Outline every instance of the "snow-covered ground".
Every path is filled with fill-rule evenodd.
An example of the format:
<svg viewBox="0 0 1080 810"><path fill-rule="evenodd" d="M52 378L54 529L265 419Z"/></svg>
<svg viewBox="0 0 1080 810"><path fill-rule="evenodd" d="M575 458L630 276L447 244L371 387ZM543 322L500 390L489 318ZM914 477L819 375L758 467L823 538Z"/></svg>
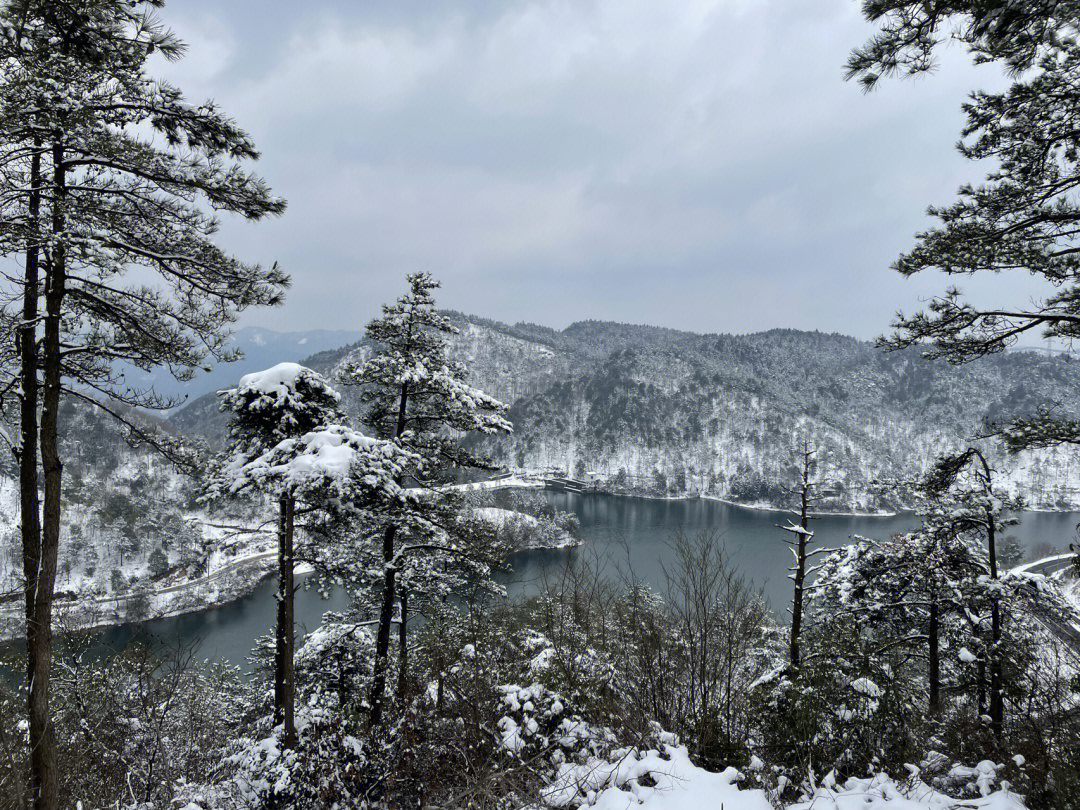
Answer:
<svg viewBox="0 0 1080 810"><path fill-rule="evenodd" d="M470 510L469 515L500 533L508 533L515 541L516 550L544 548L553 549L570 547L581 544L581 539L575 537L565 530L548 522L543 522L534 516L498 507L481 507Z"/></svg>
<svg viewBox="0 0 1080 810"><path fill-rule="evenodd" d="M1064 598L1080 613L1080 580L1076 577L1073 562L1076 555L1072 552L1042 558L1013 568L1011 573L1024 576L1035 577L1046 577L1058 585ZM1080 636L1080 626L1075 626L1074 630Z"/></svg>
<svg viewBox="0 0 1080 810"><path fill-rule="evenodd" d="M1053 569L1053 573L1067 568L1075 556L1073 552L1058 554L1046 557L1023 564L1011 570L1014 573L1044 573L1041 569Z"/></svg>
<svg viewBox="0 0 1080 810"><path fill-rule="evenodd" d="M229 603L245 595L275 569L276 547L273 535L265 531L239 532L241 526L203 522L203 535L218 542L205 569L195 572L178 569L156 581L144 580L131 589L105 595L85 591L72 598L58 598L55 604L54 623L63 630L78 630L161 618L199 611ZM21 599L12 599L0 604L0 641L22 637L24 633L24 618Z"/></svg>
<svg viewBox="0 0 1080 810"><path fill-rule="evenodd" d="M464 484L447 485L440 488L441 491L451 491L464 492L490 490L508 488L521 488L542 489L545 485L542 473L531 473L521 472L513 475L476 482Z"/></svg>
<svg viewBox="0 0 1080 810"><path fill-rule="evenodd" d="M693 765L685 747L667 743L662 751L625 749L609 760L564 765L543 798L554 807L589 807L598 810L704 810L721 807L725 810L772 810L780 806L792 810L952 810L1025 810L1022 797L1010 791L1007 783L996 780L997 765L986 760L971 768L955 766L944 778L968 794L964 799L954 798L924 783L916 766L910 766L907 777L899 780L882 773L865 779L851 778L841 784L828 773L809 794L794 803L780 805L765 789L740 787L746 775L730 767L716 774ZM760 770L764 764L755 758L750 766Z"/></svg>

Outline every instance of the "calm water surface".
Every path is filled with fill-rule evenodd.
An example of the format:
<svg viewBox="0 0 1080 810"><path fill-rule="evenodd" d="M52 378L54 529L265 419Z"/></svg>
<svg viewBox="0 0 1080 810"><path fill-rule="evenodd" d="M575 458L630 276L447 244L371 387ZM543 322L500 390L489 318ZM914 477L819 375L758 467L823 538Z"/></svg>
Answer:
<svg viewBox="0 0 1080 810"><path fill-rule="evenodd" d="M513 572L501 578L513 597L537 592L545 580L552 580L566 564L579 565L582 561L599 562L609 577L619 577L619 568L632 567L637 577L663 589L662 560L671 558L668 544L675 531L694 533L704 529L718 531L732 563L762 590L777 617L784 617L791 586L785 575L792 556L777 525L786 521L786 514L745 508L708 500L665 501L601 495L543 492L558 509L575 513L580 521L583 546L568 550L536 550L517 553L511 560ZM199 656L212 660L224 659L248 671L247 657L256 638L267 633L274 623L276 582L268 578L247 596L229 604L197 613L135 625L124 625L103 631L100 640L103 649L118 649L135 638L169 644L200 642ZM826 516L812 522L817 544L835 546L849 542L853 534L883 539L912 528L919 522L913 514L888 517ZM1064 549L1074 538L1080 513L1023 513L1020 525L1009 530L1031 554L1052 546ZM315 590L300 590L295 603L296 621L300 631L317 628L325 611L344 609L347 600L340 590L324 601Z"/></svg>
<svg viewBox="0 0 1080 810"><path fill-rule="evenodd" d="M717 531L727 551L729 561L749 580L762 589L775 615L784 617L792 586L786 575L793 556L784 541L789 535L777 527L788 522L791 513L757 510L705 499L670 501L546 491L545 495L556 508L575 513L581 522L582 546L568 551L537 550L519 553L513 557L514 570L509 586L510 592L535 591L570 559L609 560L610 576L617 576L616 567L626 568L628 561L637 577L662 590L664 583L661 562L671 556L669 545L673 533L681 530L691 535L702 530ZM853 535L882 539L914 529L920 521L914 514L908 513L886 517L848 516L822 516L811 521L815 546L836 547L850 542ZM1026 513L1020 515L1020 524L1007 529L1006 536L1015 536L1029 556L1049 546L1064 549L1075 539L1080 513Z"/></svg>

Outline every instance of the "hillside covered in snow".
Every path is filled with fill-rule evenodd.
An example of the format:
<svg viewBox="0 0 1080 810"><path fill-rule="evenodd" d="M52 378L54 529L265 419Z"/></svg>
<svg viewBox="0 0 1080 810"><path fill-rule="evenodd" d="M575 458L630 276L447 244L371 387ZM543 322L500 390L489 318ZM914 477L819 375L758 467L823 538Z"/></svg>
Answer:
<svg viewBox="0 0 1080 810"><path fill-rule="evenodd" d="M703 335L660 328L591 321L573 324L561 331L528 324L510 325L456 314L460 334L453 337L451 354L467 363L474 384L510 404L515 433L486 440L483 449L508 467L541 470L554 467L579 477L593 471L609 490L662 496L705 495L751 504L780 502L791 477L792 449L805 438L818 447L823 479L830 483L834 509L864 511L900 505L879 494L878 483L922 474L936 453L960 446L985 431L985 425L1054 404L1064 413L1080 412L1080 365L1066 355L1045 356L1034 352L1012 352L960 367L924 359L916 352L885 353L872 344L836 334L779 330L747 335ZM1064 450L995 457L1002 482L1037 510L1080 507L1080 459ZM179 431L209 438L220 436L224 423L213 396L203 396L174 414L170 421ZM329 375L349 356L365 356L371 348L363 342L310 356L304 363Z"/></svg>

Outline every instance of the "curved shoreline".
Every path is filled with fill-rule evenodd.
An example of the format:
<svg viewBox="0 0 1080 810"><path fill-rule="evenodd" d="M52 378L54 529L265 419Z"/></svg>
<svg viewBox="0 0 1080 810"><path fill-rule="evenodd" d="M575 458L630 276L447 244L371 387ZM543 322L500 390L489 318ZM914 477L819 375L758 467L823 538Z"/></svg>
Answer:
<svg viewBox="0 0 1080 810"><path fill-rule="evenodd" d="M643 500L667 502L675 502L699 500L708 500L747 510L792 514L791 509L773 504L760 502L746 503L703 493L664 496L601 490L594 490L572 494L587 495L599 495L609 497L634 498ZM889 518L915 512L909 508L895 511L879 510L870 512L826 511L815 511L812 515L823 517L846 517ZM1065 513L1075 511L1071 509L1049 510L1029 509L1025 511L1054 513L1058 512ZM511 484L506 488L513 488L518 485Z"/></svg>
<svg viewBox="0 0 1080 810"><path fill-rule="evenodd" d="M206 576L176 584L154 592L138 589L119 594L54 601L53 631L59 633L90 631L127 624L138 624L193 613L226 605L251 593L259 583L273 574L275 566L269 563L277 557L276 552L262 552L232 561ZM21 602L16 600L0 609L0 643L18 641L26 636ZM144 598L148 602L142 615L131 615L131 603ZM297 573L303 573L303 565L297 565ZM153 601L164 602L155 606Z"/></svg>
<svg viewBox="0 0 1080 810"><path fill-rule="evenodd" d="M205 576L175 584L156 591L136 589L120 594L69 599L57 599L54 603L53 627L55 633L83 632L130 624L141 624L218 608L248 596L262 582L275 574L277 554L277 550L260 552L231 560ZM18 598L0 606L0 644L19 641L25 637L23 606ZM540 550L564 550L580 546L584 541L564 533L557 544L547 546L541 542L531 542L511 553ZM138 615L132 615L131 604L142 598L149 602ZM310 574L313 570L308 563L298 563L294 570L297 575Z"/></svg>
<svg viewBox="0 0 1080 810"><path fill-rule="evenodd" d="M155 592L139 589L120 594L71 600L57 600L54 624L57 632L75 632L142 623L200 612L229 604L247 596L266 578L274 574L276 551L259 551L227 562L207 576L171 585ZM748 504L700 493L677 496L653 496L621 492L589 491L576 495L594 495L651 501L713 501L750 512L771 512L781 515L791 514L790 510L765 503ZM0 644L23 638L21 600L16 599L0 606ZM816 512L819 517L845 517L883 520L913 513L910 509L894 512ZM554 545L532 544L516 549L514 553L541 550L563 551L580 546L585 541L579 539ZM542 484L516 477L510 481L482 482L485 488L541 488ZM1023 511L1045 514L1068 514L1071 510L1029 509ZM142 610L132 616L131 603L139 599L149 600ZM310 568L298 564L297 573L303 573Z"/></svg>

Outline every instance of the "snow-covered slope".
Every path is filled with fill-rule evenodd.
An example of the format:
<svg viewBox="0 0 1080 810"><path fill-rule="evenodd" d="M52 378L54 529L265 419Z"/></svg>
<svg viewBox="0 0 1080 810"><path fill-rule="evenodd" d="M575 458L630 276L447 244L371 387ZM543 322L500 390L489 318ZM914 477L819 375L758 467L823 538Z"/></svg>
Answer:
<svg viewBox="0 0 1080 810"><path fill-rule="evenodd" d="M64 459L64 499L56 584L59 612L81 626L204 608L245 592L270 571L273 561L266 556L268 534L227 531L217 524L229 524L249 506L238 503L235 515L215 514L211 522L195 500L198 493L193 481L173 468L161 455L147 446L129 446L120 427L109 416L80 402L66 401L61 410L61 447ZM22 559L18 528L17 488L10 468L0 470L0 637L10 637L21 625ZM78 602L77 616L64 606ZM187 587L205 579L200 588ZM153 418L133 416L151 423Z"/></svg>
<svg viewBox="0 0 1080 810"><path fill-rule="evenodd" d="M805 437L817 448L822 479L830 484L836 508L867 509L883 506L874 483L884 479L909 478L925 470L937 453L959 446L981 431L986 420L1002 419L1046 403L1061 403L1066 411L1076 411L1080 364L1028 354L997 357L959 369L910 354L884 355L864 343L840 336L793 332L772 332L747 336L686 336L619 348L601 361L578 365L574 373L539 394L516 400L510 412L515 435L489 442L486 448L506 464L534 468L558 467L580 476L591 470L623 487L658 494L702 493L749 503L777 503L790 480L794 449ZM1037 509L1080 505L1080 454L1060 449L995 459L1003 482Z"/></svg>
<svg viewBox="0 0 1080 810"><path fill-rule="evenodd" d="M515 434L486 441L484 448L506 466L531 469L560 468L574 475L594 471L614 489L661 495L703 494L748 503L777 503L788 480L793 446L806 437L820 449L821 472L832 488L835 509L870 510L891 505L877 494L875 481L918 475L940 451L960 445L981 431L985 423L1057 403L1063 412L1080 412L1080 365L1064 355L1042 356L1033 352L1008 353L959 368L922 359L916 352L882 353L871 344L840 335L781 330L749 335L701 335L666 329L599 322L576 323L562 331L526 324L509 325L456 314L461 333L454 338L453 354L468 364L474 384L510 403ZM1038 509L1080 507L1080 454L1060 449L996 459L1001 481ZM220 434L223 423L210 396L178 412L171 421L184 431L211 437ZM351 353L363 356L370 349L362 343L310 357L304 362L329 375Z"/></svg>

